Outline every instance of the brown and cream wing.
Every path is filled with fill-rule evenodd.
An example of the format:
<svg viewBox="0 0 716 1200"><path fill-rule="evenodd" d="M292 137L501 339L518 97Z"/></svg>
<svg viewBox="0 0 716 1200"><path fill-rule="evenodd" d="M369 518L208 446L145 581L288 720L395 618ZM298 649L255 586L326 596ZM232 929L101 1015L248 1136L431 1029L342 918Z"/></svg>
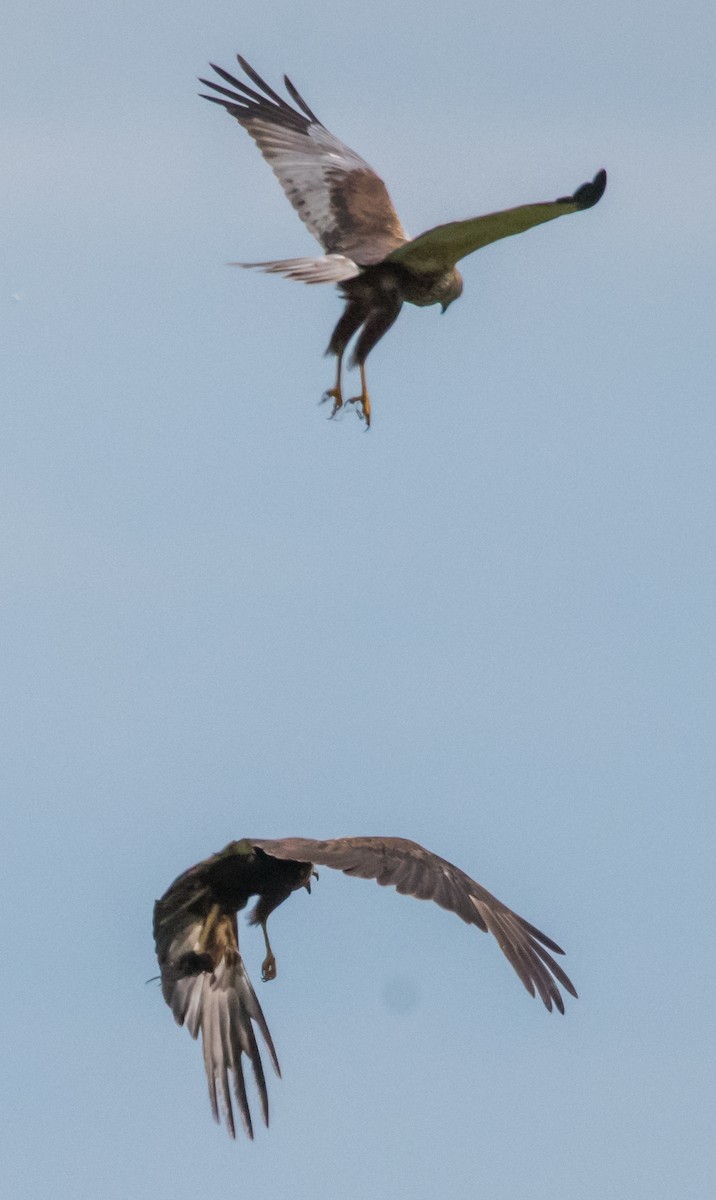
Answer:
<svg viewBox="0 0 716 1200"><path fill-rule="evenodd" d="M297 838L252 842L268 854L280 858L310 862L335 868L349 875L375 879L380 884L394 887L400 893L431 900L482 930L491 932L530 994L538 994L547 1008L564 1012L564 1005L557 983L573 996L577 994L571 981L549 952L563 954L562 950L555 942L504 905L485 889L458 868L414 842L399 838L359 837L323 841Z"/></svg>
<svg viewBox="0 0 716 1200"><path fill-rule="evenodd" d="M201 78L202 83L218 94L203 97L224 107L251 135L274 172L288 198L301 218L328 253L346 255L359 265L376 264L407 239L382 180L364 160L330 133L312 112L287 77L284 83L296 107L288 103L265 82L241 56L237 56L240 67L255 86L251 87L212 63L212 68L228 87Z"/></svg>

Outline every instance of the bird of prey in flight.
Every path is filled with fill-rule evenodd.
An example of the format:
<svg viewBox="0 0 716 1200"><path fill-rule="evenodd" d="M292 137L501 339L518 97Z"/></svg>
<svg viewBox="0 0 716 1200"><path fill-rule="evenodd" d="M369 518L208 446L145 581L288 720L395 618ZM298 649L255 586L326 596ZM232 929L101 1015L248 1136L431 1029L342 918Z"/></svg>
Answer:
<svg viewBox="0 0 716 1200"><path fill-rule="evenodd" d="M163 995L178 1024L185 1024L194 1039L201 1033L211 1108L218 1123L222 1111L230 1136L235 1137L234 1102L249 1138L253 1132L241 1057L246 1055L254 1074L264 1121L268 1125L267 1088L254 1026L262 1034L277 1074L280 1070L271 1036L239 951L237 912L245 908L251 895L259 898L248 920L263 929L266 951L262 972L264 981L276 978L276 963L267 934L267 918L294 890L310 887L316 864L393 886L401 893L433 901L485 932L490 931L531 996L538 995L548 1010L565 1011L558 984L576 998L575 987L551 954L564 953L550 938L517 915L457 867L411 841L400 838L352 837L325 841L297 838L270 840L241 839L180 875L154 907L154 934Z"/></svg>
<svg viewBox="0 0 716 1200"><path fill-rule="evenodd" d="M349 400L370 425L371 411L364 366L369 353L397 319L404 301L420 306L440 304L443 312L462 292L463 280L455 265L462 258L495 241L564 215L591 207L599 201L606 187L606 172L602 170L570 196L440 225L411 240L403 228L382 180L365 161L326 129L286 76L284 82L293 105L276 93L240 55L236 57L252 88L217 65L210 65L227 86L202 78L200 82L217 94L202 96L223 106L254 139L294 208L324 249L324 256L238 264L280 274L307 283L338 283L346 306L332 334L326 353L337 358L336 380L322 399L333 401L332 417L343 407L342 362L350 340L358 334L350 364L360 368L361 392Z"/></svg>

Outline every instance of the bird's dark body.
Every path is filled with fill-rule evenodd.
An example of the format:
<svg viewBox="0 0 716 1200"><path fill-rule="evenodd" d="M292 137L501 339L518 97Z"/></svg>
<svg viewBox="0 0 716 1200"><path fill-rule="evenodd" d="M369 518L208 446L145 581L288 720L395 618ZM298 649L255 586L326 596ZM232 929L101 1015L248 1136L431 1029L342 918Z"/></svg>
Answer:
<svg viewBox="0 0 716 1200"><path fill-rule="evenodd" d="M233 843L237 848L236 853L242 857L242 871L238 873L231 853L220 856L207 873L207 880L218 904L223 908L239 910L245 908L250 898L255 895L260 896L259 905L270 905L269 912L281 903L297 888L302 887L311 864L282 860L269 856L256 847L249 854L241 850L241 843Z"/></svg>
<svg viewBox="0 0 716 1200"><path fill-rule="evenodd" d="M190 912L204 914L215 904L225 913L242 911L254 895L260 898L250 921L255 924L286 900L291 892L304 885L310 874L310 864L274 858L244 839L229 844L224 850L202 865L200 888L198 884L196 868L192 868L177 878L155 907L155 932L164 915L179 906Z"/></svg>
<svg viewBox="0 0 716 1200"><path fill-rule="evenodd" d="M396 320L404 302L423 307L440 303L445 307L462 292L462 278L454 267L432 272L416 272L401 264L386 261L362 268L361 274L340 284L341 298L346 301L346 307L334 330L326 354L341 356L353 335L361 328L351 360L353 365L363 365L371 351Z"/></svg>

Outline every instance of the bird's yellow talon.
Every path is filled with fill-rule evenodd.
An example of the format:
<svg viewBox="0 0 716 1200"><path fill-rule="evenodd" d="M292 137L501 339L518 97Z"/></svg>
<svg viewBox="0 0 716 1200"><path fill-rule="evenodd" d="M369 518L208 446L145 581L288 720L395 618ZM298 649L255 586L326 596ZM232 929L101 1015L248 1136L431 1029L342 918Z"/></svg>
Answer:
<svg viewBox="0 0 716 1200"><path fill-rule="evenodd" d="M369 400L367 396L359 396L351 398L348 402L350 404L356 404L360 406L356 413L360 420L365 420L367 429L370 428L371 420L371 412Z"/></svg>
<svg viewBox="0 0 716 1200"><path fill-rule="evenodd" d="M361 405L358 414L359 418L365 420L366 424L366 430L370 428L371 422L371 410L370 399L367 390L364 365L360 364L361 382L361 394L350 399L348 403Z"/></svg>
<svg viewBox="0 0 716 1200"><path fill-rule="evenodd" d="M327 390L323 395L320 402L322 404L333 399L333 408L331 413L329 419L333 419L344 404L340 384L335 387Z"/></svg>

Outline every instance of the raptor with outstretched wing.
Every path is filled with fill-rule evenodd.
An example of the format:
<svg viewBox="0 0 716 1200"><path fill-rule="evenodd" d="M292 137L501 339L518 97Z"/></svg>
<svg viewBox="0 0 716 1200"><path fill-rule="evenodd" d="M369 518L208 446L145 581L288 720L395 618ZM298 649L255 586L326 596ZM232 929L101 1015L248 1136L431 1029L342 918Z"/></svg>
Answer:
<svg viewBox="0 0 716 1200"><path fill-rule="evenodd" d="M316 864L395 887L400 893L431 900L485 932L491 932L527 990L540 998L548 1010L565 1011L560 987L576 998L574 986L552 955L564 953L559 946L455 866L413 842L401 838L353 837L328 840L293 838L273 840L241 839L180 875L154 907L154 933L163 994L178 1024L185 1024L195 1039L201 1033L212 1113L218 1122L222 1110L230 1135L235 1136L234 1101L248 1136L254 1136L243 1071L244 1056L253 1070L264 1120L268 1124L267 1089L256 1033L262 1034L277 1073L278 1061L268 1028L239 952L237 914L253 895L259 898L249 921L262 927L267 951L262 970L263 980L276 978L276 964L267 933L268 916L296 889L309 888Z"/></svg>
<svg viewBox="0 0 716 1200"><path fill-rule="evenodd" d="M364 365L370 352L396 320L405 301L419 306L440 304L443 312L462 292L463 280L455 265L460 259L492 242L598 203L606 187L606 173L603 169L571 195L552 202L532 204L435 227L411 241L405 233L382 180L365 161L324 127L287 77L283 77L292 105L275 92L240 55L236 58L252 87L212 63L212 68L224 83L200 79L214 94L202 96L224 107L252 136L295 209L326 252L321 257L234 264L281 274L306 283L338 283L346 306L331 336L327 352L337 358L336 381L323 397L333 401L332 417L343 405L342 362L350 340L358 334L350 364L360 368L361 393L350 399L370 426L371 412Z"/></svg>

